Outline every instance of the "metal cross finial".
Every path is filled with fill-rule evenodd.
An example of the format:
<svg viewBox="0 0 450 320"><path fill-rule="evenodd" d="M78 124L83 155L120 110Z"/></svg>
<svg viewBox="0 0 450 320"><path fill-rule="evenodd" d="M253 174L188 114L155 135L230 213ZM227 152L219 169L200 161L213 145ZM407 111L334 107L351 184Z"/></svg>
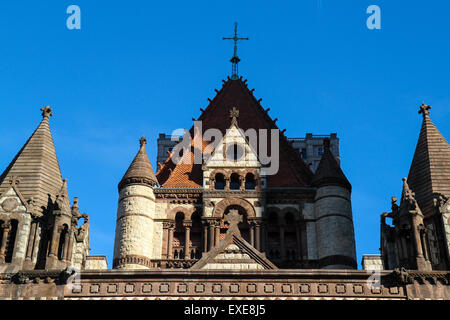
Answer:
<svg viewBox="0 0 450 320"><path fill-rule="evenodd" d="M231 123L237 125L237 119L239 116L239 111L236 107L232 107L234 108L230 109L230 113Z"/></svg>
<svg viewBox="0 0 450 320"><path fill-rule="evenodd" d="M423 117L428 116L430 112L431 106L424 104L426 103L421 103L423 104L420 107L420 109L418 113L420 114L421 112L423 115Z"/></svg>
<svg viewBox="0 0 450 320"><path fill-rule="evenodd" d="M228 211L230 212L224 216L225 220L225 221L229 223L229 228L235 228L237 227L239 223L243 221L242 217L243 216L239 214L238 210L232 209Z"/></svg>
<svg viewBox="0 0 450 320"><path fill-rule="evenodd" d="M235 22L235 29L234 36L232 37L224 37L221 39L226 40L233 40L234 42L234 54L230 61L232 64L232 72L231 79L236 80L238 77L238 64L240 60L238 56L237 55L237 45L238 41L243 40L249 40L249 38L245 37L239 37L237 31L237 22Z"/></svg>

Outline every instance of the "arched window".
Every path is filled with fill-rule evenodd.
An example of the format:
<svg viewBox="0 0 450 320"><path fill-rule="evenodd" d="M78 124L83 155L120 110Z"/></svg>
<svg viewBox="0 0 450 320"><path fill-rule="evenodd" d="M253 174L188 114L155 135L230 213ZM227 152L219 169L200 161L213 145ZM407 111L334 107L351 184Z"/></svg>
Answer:
<svg viewBox="0 0 450 320"><path fill-rule="evenodd" d="M245 177L245 189L250 190L254 190L256 185L255 178L253 174L251 173L247 173L247 175Z"/></svg>
<svg viewBox="0 0 450 320"><path fill-rule="evenodd" d="M12 261L17 232L18 222L17 220L11 220L11 228L8 234L6 241L5 262L6 263L11 263Z"/></svg>
<svg viewBox="0 0 450 320"><path fill-rule="evenodd" d="M239 190L240 188L240 178L238 174L236 173L232 173L230 177L230 190Z"/></svg>
<svg viewBox="0 0 450 320"><path fill-rule="evenodd" d="M184 259L182 251L177 249L184 247L185 237L185 232L183 224L184 217L184 213L182 212L178 212L175 217L175 228L173 238L174 258L177 259Z"/></svg>
<svg viewBox="0 0 450 320"><path fill-rule="evenodd" d="M192 247L190 254L190 258L193 259L199 259L201 255L202 235L202 225L200 213L197 211L191 215L192 225L191 232L190 236Z"/></svg>
<svg viewBox="0 0 450 320"><path fill-rule="evenodd" d="M214 188L218 190L224 190L225 188L225 178L223 174L219 173L218 172L215 176L215 184Z"/></svg>
<svg viewBox="0 0 450 320"><path fill-rule="evenodd" d="M58 258L59 260L63 260L65 253L65 252L67 249L65 246L66 237L68 236L68 228L67 224L64 224L60 234L58 249Z"/></svg>

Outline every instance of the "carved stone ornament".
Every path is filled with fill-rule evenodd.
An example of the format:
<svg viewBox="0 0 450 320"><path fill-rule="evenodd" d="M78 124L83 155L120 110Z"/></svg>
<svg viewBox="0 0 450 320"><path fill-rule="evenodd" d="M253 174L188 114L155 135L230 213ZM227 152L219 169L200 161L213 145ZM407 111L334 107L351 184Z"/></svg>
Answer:
<svg viewBox="0 0 450 320"><path fill-rule="evenodd" d="M19 202L14 198L7 198L7 199L3 201L1 205L3 209L7 212L13 211L15 209L19 206Z"/></svg>

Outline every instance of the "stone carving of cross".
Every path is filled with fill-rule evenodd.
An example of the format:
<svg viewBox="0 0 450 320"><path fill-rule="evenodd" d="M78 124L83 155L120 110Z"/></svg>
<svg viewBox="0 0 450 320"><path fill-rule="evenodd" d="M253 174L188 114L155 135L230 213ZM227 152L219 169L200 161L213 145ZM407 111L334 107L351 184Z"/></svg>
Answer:
<svg viewBox="0 0 450 320"><path fill-rule="evenodd" d="M429 115L430 111L429 111L431 108L431 106L425 104L425 103L421 103L423 104L420 106L419 114L422 113L424 117Z"/></svg>
<svg viewBox="0 0 450 320"><path fill-rule="evenodd" d="M231 123L237 125L237 120L239 116L239 111L236 107L232 107L234 108L230 109L230 113Z"/></svg>
<svg viewBox="0 0 450 320"><path fill-rule="evenodd" d="M228 211L230 212L224 216L225 220L225 221L229 223L229 229L232 229L237 228L238 224L243 221L242 214L241 216L238 212L238 210L232 209Z"/></svg>

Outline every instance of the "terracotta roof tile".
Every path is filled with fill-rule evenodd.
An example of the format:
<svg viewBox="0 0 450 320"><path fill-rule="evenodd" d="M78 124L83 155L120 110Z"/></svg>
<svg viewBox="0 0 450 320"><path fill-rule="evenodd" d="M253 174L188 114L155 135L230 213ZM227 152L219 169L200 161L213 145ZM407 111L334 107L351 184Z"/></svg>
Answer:
<svg viewBox="0 0 450 320"><path fill-rule="evenodd" d="M253 90L249 90L245 82L240 79L236 80L227 79L224 84L221 90L217 91L217 94L200 116L197 121L202 121L202 128L203 132L210 128L218 128L224 135L230 124L229 112L232 107L236 107L239 111L238 126L245 131L252 128L258 131L260 129L278 129L275 123L268 115L259 102L253 95ZM309 185L313 174L303 161L283 134L280 131L280 166L277 174L268 177L267 181L268 187L299 186L305 186ZM202 171L201 164L179 164L175 166L171 160L171 155L157 172L158 181L165 187L202 187ZM203 149L210 142L202 143ZM268 152L270 155L270 140L268 146ZM190 129L191 137L193 134L193 128Z"/></svg>

